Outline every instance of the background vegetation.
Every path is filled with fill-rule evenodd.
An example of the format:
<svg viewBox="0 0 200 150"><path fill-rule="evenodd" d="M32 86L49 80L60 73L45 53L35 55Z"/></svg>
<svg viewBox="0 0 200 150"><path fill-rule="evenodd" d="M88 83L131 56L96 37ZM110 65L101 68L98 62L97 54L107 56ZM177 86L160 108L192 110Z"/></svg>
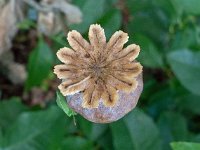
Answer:
<svg viewBox="0 0 200 150"><path fill-rule="evenodd" d="M75 114L76 126L73 117L68 117L56 104L56 88L59 82L52 72L52 68L58 61L55 54L58 49L64 46L68 46L66 38L65 32L50 36L42 34L37 34L36 18L31 16L37 16L37 12L34 8L30 7L32 14L27 15L26 20L19 24L19 30L13 41L12 49L16 61L25 65L27 69L28 75L24 85L13 85L6 77L2 70L0 70L0 91L1 95L0 108L0 150L94 150L112 150L183 150L200 150L200 144L196 144L200 141L200 16L200 0L118 0L73 0L72 3L80 8L83 15L82 22L78 24L71 24L65 27L68 30L75 29L79 31L86 37L90 23L99 23L104 27L108 38L117 30L121 29L129 34L130 37L129 42L141 45L141 52L138 59L144 67L144 90L138 103L137 108L120 120L110 124L96 124L89 122L80 116Z"/></svg>

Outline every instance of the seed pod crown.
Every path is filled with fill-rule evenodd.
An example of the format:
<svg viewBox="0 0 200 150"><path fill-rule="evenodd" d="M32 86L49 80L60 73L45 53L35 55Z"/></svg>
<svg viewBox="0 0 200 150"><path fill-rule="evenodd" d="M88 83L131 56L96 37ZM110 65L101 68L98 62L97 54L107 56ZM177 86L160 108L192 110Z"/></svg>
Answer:
<svg viewBox="0 0 200 150"><path fill-rule="evenodd" d="M112 107L116 105L118 98L118 91L130 92L134 90L137 86L136 78L142 71L142 67L140 63L134 60L138 57L140 51L140 47L135 44L128 45L127 47L123 48L124 44L128 41L128 34L122 31L118 31L113 34L108 42L106 42L106 38L104 30L101 26L97 24L92 24L89 29L89 39L90 43L83 38L80 33L74 30L70 31L68 35L67 39L71 48L66 47L62 48L57 52L57 56L61 62L65 64L55 65L54 72L60 80L62 78L62 82L58 87L64 96L71 95L79 92L83 92L83 99L82 106L85 108L97 108L101 100L106 107Z"/></svg>

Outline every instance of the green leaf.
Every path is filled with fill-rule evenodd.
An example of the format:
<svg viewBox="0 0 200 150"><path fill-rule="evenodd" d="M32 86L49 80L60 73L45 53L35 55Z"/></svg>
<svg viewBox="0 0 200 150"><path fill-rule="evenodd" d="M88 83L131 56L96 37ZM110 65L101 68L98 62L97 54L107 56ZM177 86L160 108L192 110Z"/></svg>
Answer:
<svg viewBox="0 0 200 150"><path fill-rule="evenodd" d="M106 124L99 124L93 123L87 120L81 116L77 116L77 123L84 135L93 141L97 140L103 133L104 135L104 133L108 127L108 125Z"/></svg>
<svg viewBox="0 0 200 150"><path fill-rule="evenodd" d="M46 149L50 150L54 150L60 147L62 138L64 137L64 133L66 124L66 119L65 121L61 113L56 107L52 107L46 110L33 112L25 112L18 117L14 123L7 127L5 131L4 138L5 142L3 146L4 150L20 150L24 149L31 150L42 150Z"/></svg>
<svg viewBox="0 0 200 150"><path fill-rule="evenodd" d="M173 49L184 49L186 47L190 47L195 46L199 47L199 41L198 41L200 37L199 37L198 33L199 34L197 27L196 28L188 27L183 30L180 30L176 31L176 35L175 33L171 46L173 51Z"/></svg>
<svg viewBox="0 0 200 150"><path fill-rule="evenodd" d="M158 50L157 48L152 41L143 35L139 34L134 35L136 36L130 37L130 41L132 42L133 40L136 44L140 45L141 49L140 55L139 55L138 59L142 64L143 65L147 67L155 68L159 68L163 66L163 59L161 54Z"/></svg>
<svg viewBox="0 0 200 150"><path fill-rule="evenodd" d="M23 21L18 24L18 28L22 30L27 30L31 28L32 27L36 27L36 26L35 22L29 19L24 19Z"/></svg>
<svg viewBox="0 0 200 150"><path fill-rule="evenodd" d="M173 150L199 150L200 148L200 144L199 143L185 142L174 142L169 144L171 145L171 146Z"/></svg>
<svg viewBox="0 0 200 150"><path fill-rule="evenodd" d="M169 144L170 142L174 141L187 140L188 134L187 126L185 118L180 114L172 112L166 112L162 114L161 115L158 121L158 125L160 129L160 133L161 133L163 140L164 138L163 144L164 150L168 150L170 149Z"/></svg>
<svg viewBox="0 0 200 150"><path fill-rule="evenodd" d="M3 130L1 126L0 127L0 150L1 150L1 147L4 146L5 140L4 142L3 134Z"/></svg>
<svg viewBox="0 0 200 150"><path fill-rule="evenodd" d="M22 104L19 98L18 97L14 97L9 99L5 99L2 101L0 101L0 150L1 148L1 147L5 145L5 141L6 139L4 137L6 128L13 124L18 116L21 116L19 115L28 109L23 105Z"/></svg>
<svg viewBox="0 0 200 150"><path fill-rule="evenodd" d="M82 117L83 116L78 115L76 119L77 119L77 124L80 129L86 137L89 137L92 131L92 129L93 123L89 121Z"/></svg>
<svg viewBox="0 0 200 150"><path fill-rule="evenodd" d="M185 49L181 50L179 50L171 52L168 55L168 62L170 65L174 73L184 87L190 91L195 94L200 95L200 83L199 85L200 77L200 52L193 52L189 50Z"/></svg>
<svg viewBox="0 0 200 150"><path fill-rule="evenodd" d="M45 78L47 78L52 68L53 62L54 61L52 52L48 45L45 42L42 38L40 38L37 46L31 53L28 62L28 78L26 82L26 90L30 90L32 87L41 85L42 81L44 81Z"/></svg>
<svg viewBox="0 0 200 150"><path fill-rule="evenodd" d="M93 144L92 142L83 138L79 137L70 137L66 138L63 142L62 146L62 150L67 150L65 149L74 150L92 150L94 149Z"/></svg>
<svg viewBox="0 0 200 150"><path fill-rule="evenodd" d="M200 134L198 134L200 133L196 134L192 136L192 140L191 141L200 143Z"/></svg>
<svg viewBox="0 0 200 150"><path fill-rule="evenodd" d="M108 127L105 133L104 131L104 134L102 135L96 140L98 144L103 148L101 149L108 150L114 150L113 142L112 139L113 141L111 131Z"/></svg>
<svg viewBox="0 0 200 150"><path fill-rule="evenodd" d="M58 91L56 92L57 96L57 99L56 100L57 104L69 117L77 114L70 108L69 107L64 96Z"/></svg>
<svg viewBox="0 0 200 150"><path fill-rule="evenodd" d="M120 121L112 124L111 123L111 127L113 139L114 140L113 143L116 150L129 149L133 150L137 150L136 146L134 145L138 142L133 138L132 137L131 132L128 130L133 130L128 128L130 127L128 127L126 122L124 121ZM137 135L138 134L134 135L137 136ZM126 142L129 141L128 143ZM134 129L134 126L133 127ZM124 144L125 143L127 144Z"/></svg>
<svg viewBox="0 0 200 150"><path fill-rule="evenodd" d="M82 134L89 139L94 142L98 143L103 149L108 150L113 149L112 143L112 139L108 124L98 124L90 122L81 116L77 116L77 124L80 129L81 134Z"/></svg>
<svg viewBox="0 0 200 150"><path fill-rule="evenodd" d="M22 106L22 101L21 103L20 98L14 97L9 99L1 101L0 102L0 127L5 128L14 122L17 117L23 112L27 110L27 109L23 104Z"/></svg>
<svg viewBox="0 0 200 150"><path fill-rule="evenodd" d="M125 117L119 121L115 122L110 125L112 132L114 146L116 150L128 149L135 150L160 150L161 148L161 144L159 132L157 128L151 119L139 109L135 109Z"/></svg>
<svg viewBox="0 0 200 150"><path fill-rule="evenodd" d="M179 10L181 6L181 10L182 10L187 13L191 14L198 15L200 14L200 1L198 0L176 0L174 1L177 6L179 5L178 9L179 7Z"/></svg>
<svg viewBox="0 0 200 150"><path fill-rule="evenodd" d="M92 0L88 0L83 3L77 3L81 5L79 7L81 8L83 16L82 21L80 24L76 24L70 25L70 29L74 29L80 31L78 32L85 33L88 29L90 24L96 23L97 20L104 14L104 10L105 0L100 0L96 1Z"/></svg>
<svg viewBox="0 0 200 150"><path fill-rule="evenodd" d="M145 13L147 9L147 11L151 10L153 6L151 1L147 0L142 0L144 1L138 0L129 0L125 1L125 3L128 8L130 12L130 13L134 14L143 10L145 10Z"/></svg>
<svg viewBox="0 0 200 150"><path fill-rule="evenodd" d="M161 17L166 17L164 16L168 17L164 19L168 22L168 26L170 23L170 22L174 22L174 23L176 22L177 24L177 21L181 18L179 18L182 12L181 7L181 5L177 5L175 1L176 0L155 0L155 6L156 4L159 8L163 16Z"/></svg>
<svg viewBox="0 0 200 150"><path fill-rule="evenodd" d="M159 117L160 115L163 111L173 109L175 104L176 104L174 100L175 96L174 95L174 91L167 86L169 85L165 86L167 85L161 86L160 84L158 87L159 89L152 91L148 98L149 106L148 104L147 109L149 113L150 114L155 118Z"/></svg>
<svg viewBox="0 0 200 150"><path fill-rule="evenodd" d="M104 28L105 32L107 38L110 38L113 33L118 30L119 30L119 29L121 25L122 17L120 11L116 9L112 9L104 15L98 22L100 24L102 24L100 25Z"/></svg>
<svg viewBox="0 0 200 150"><path fill-rule="evenodd" d="M128 23L127 26L128 31L129 35L142 34L146 35L157 42L161 43L165 43L166 39L168 38L166 32L167 29L168 31L168 21L165 20L168 20L164 18L162 12L154 5L153 1L145 0L128 0L125 2L128 9L129 11L127 12L130 12L129 17L130 18Z"/></svg>
<svg viewBox="0 0 200 150"><path fill-rule="evenodd" d="M178 102L178 104L177 104L180 109L181 107L181 110L192 113L196 114L200 114L200 107L199 109L200 103L200 96L195 95L191 94L184 94L186 95L181 95L181 97L179 97Z"/></svg>
<svg viewBox="0 0 200 150"><path fill-rule="evenodd" d="M92 140L96 140L102 136L106 131L108 129L108 125L106 124L97 124L93 123L92 125L92 129L90 133L89 138Z"/></svg>

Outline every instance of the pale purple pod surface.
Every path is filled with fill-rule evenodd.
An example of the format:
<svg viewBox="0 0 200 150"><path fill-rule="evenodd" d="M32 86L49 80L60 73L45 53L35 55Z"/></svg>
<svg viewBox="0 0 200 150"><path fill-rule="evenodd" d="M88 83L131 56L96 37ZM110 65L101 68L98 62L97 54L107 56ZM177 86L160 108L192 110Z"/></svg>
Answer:
<svg viewBox="0 0 200 150"><path fill-rule="evenodd" d="M138 82L137 88L133 91L129 93L129 94L122 91L118 91L119 97L118 101L116 105L112 107L107 107L104 105L103 104L101 100L100 101L98 108L83 108L82 105L83 97L82 93L77 93L71 96L67 96L67 102L70 108L81 115L88 120L92 122L99 123L110 123L118 120L123 117L132 110L136 107L138 101L143 89L143 78L141 73L136 79Z"/></svg>

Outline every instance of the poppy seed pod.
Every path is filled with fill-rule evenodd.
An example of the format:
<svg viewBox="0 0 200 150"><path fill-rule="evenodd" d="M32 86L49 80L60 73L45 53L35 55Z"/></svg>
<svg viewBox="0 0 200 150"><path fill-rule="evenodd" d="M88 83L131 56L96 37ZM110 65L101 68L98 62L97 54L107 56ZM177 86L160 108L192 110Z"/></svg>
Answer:
<svg viewBox="0 0 200 150"><path fill-rule="evenodd" d="M55 66L54 71L58 78L62 79L64 81L58 87L63 95L68 97L68 104L73 110L79 113L87 119L93 122L104 123L115 121L122 117L135 107L143 88L142 73L142 67L140 63L135 60L139 54L140 48L137 44L132 44L124 48L123 47L128 40L128 34L121 31L115 32L107 43L104 31L101 26L96 24L97 25L91 25L89 31L89 36L90 44L82 37L80 33L74 30L68 33L68 41L72 49L66 47L61 49L57 53L58 58L65 64Z"/></svg>
<svg viewBox="0 0 200 150"><path fill-rule="evenodd" d="M109 123L115 121L116 121L124 116L134 108L135 108L140 96L143 89L143 85L142 74L137 77L138 84L136 88L136 89L129 93L126 93L122 91L118 91L119 99L116 105L112 107L106 107L101 101L100 103L98 107L99 108L86 109L88 108L83 108L81 104L82 104L83 98L83 94L81 93L74 94L73 96L68 96L67 99L68 104L70 108L71 108L76 112L80 114L86 119L92 122L99 123Z"/></svg>

